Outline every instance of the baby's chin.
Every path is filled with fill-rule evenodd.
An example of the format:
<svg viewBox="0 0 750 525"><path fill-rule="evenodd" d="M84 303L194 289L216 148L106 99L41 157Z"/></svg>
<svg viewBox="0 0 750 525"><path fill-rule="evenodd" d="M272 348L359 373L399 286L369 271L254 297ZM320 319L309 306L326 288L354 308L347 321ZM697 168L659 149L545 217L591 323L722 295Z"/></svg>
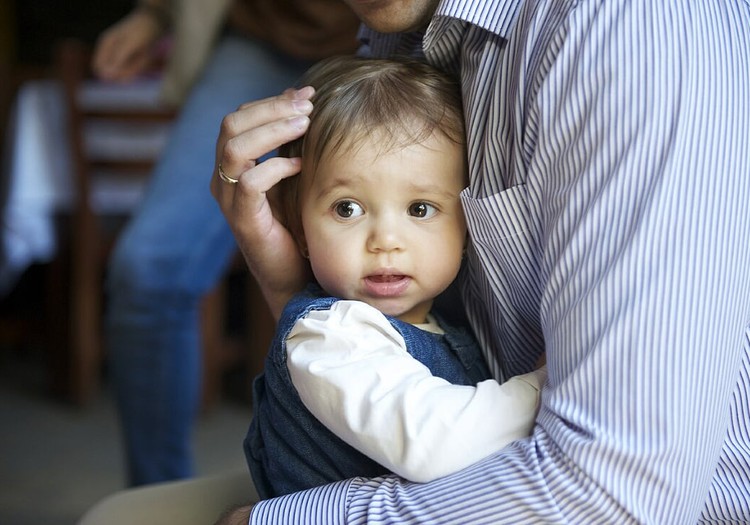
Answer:
<svg viewBox="0 0 750 525"><path fill-rule="evenodd" d="M426 322L426 317L432 302L428 304L416 300L412 297L406 297L405 294L390 297L374 296L361 290L326 290L331 296L346 300L360 301L376 309L387 316L400 319L402 321L414 324L421 324Z"/></svg>
<svg viewBox="0 0 750 525"><path fill-rule="evenodd" d="M426 316L427 312L423 309L412 303L407 305L402 302L399 304L394 304L394 301L379 301L367 300L366 303L382 312L383 314L411 324L422 324L426 322Z"/></svg>

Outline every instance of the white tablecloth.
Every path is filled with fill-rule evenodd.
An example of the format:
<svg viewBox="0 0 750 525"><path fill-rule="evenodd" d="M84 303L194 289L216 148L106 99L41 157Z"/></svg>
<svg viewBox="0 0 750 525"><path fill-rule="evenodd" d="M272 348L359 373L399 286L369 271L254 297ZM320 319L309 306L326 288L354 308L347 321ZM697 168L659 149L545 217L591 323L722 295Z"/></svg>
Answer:
<svg viewBox="0 0 750 525"><path fill-rule="evenodd" d="M0 241L0 297L9 292L20 276L32 263L50 261L56 253L55 214L70 208L74 195L71 156L66 128L67 118L61 85L52 80L27 82L19 91L9 121L2 173L2 194L6 197L2 210L2 229ZM103 159L127 157L141 159L154 158L165 144L168 131L167 124L128 124L108 122L92 122L85 125L86 147L89 155ZM158 106L159 79L144 79L130 84L110 84L91 81L81 90L81 102L90 108L99 107L145 108ZM92 190L91 203L95 210L126 211L132 209L142 195L143 185L132 179L110 175Z"/></svg>

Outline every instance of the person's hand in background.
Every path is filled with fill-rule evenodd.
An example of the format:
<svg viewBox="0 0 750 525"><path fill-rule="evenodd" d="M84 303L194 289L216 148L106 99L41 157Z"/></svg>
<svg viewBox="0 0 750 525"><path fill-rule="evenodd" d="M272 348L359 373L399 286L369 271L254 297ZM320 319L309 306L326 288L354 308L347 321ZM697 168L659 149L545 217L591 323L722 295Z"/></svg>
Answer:
<svg viewBox="0 0 750 525"><path fill-rule="evenodd" d="M154 62L158 55L157 42L165 32L168 26L167 12L158 7L139 5L129 14L103 32L98 39L93 53L92 66L94 73L103 80L120 81L128 81L147 70Z"/></svg>

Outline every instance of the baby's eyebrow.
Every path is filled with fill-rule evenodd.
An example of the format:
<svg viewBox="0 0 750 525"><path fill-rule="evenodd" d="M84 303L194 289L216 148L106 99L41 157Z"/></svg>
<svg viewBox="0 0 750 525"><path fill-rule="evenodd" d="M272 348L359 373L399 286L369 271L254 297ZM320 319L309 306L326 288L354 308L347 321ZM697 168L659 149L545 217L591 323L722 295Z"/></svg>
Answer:
<svg viewBox="0 0 750 525"><path fill-rule="evenodd" d="M317 198L323 198L337 190L350 188L357 183L353 177L336 177L320 187L316 193Z"/></svg>
<svg viewBox="0 0 750 525"><path fill-rule="evenodd" d="M460 189L458 193L442 185L430 183L412 183L410 189L412 192L423 195L453 199L459 198Z"/></svg>
<svg viewBox="0 0 750 525"><path fill-rule="evenodd" d="M408 180L408 192L419 196L425 198L454 200L459 198L460 191L464 188L460 188L456 191L444 184L438 184L428 180L418 181ZM337 191L345 191L355 187L359 184L361 180L366 178L367 174L350 173L345 175L336 175L332 176L323 184L318 187L315 193L316 198L324 198ZM409 180L409 175L405 173L404 177Z"/></svg>

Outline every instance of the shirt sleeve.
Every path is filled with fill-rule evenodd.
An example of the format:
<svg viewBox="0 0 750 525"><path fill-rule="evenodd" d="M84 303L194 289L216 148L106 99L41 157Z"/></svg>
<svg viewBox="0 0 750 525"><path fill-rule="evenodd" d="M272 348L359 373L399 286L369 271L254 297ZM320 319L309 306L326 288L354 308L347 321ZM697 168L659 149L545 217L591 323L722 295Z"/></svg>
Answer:
<svg viewBox="0 0 750 525"><path fill-rule="evenodd" d="M498 450L510 442L529 434L536 414L544 370L513 378L502 385L493 380L484 381L475 386L454 385L431 374L428 368L408 354L403 338L378 310L362 302L340 300L328 310L313 311L297 322L287 338L287 363L292 380L304 404L313 415L344 441L394 472L413 481L426 482L458 471Z"/></svg>

